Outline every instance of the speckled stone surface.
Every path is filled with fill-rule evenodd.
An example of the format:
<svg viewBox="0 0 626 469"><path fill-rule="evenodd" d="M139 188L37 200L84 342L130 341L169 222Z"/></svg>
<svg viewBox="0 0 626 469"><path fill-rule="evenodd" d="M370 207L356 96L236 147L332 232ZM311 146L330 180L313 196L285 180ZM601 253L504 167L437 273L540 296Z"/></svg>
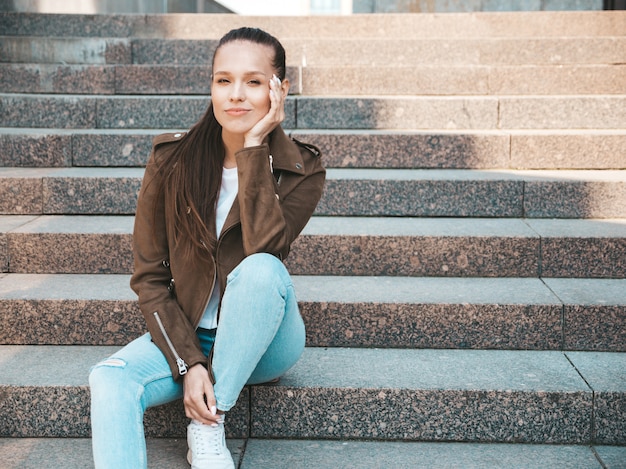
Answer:
<svg viewBox="0 0 626 469"><path fill-rule="evenodd" d="M591 439L592 393L564 356L558 352L460 351L344 349L307 349L298 364L282 378L279 385L252 387L252 436L262 438L357 438L450 441L584 443ZM273 418L278 413L282 419Z"/></svg>
<svg viewBox="0 0 626 469"><path fill-rule="evenodd" d="M617 352L626 350L626 279L558 279L543 279L546 284L564 303L564 324L565 328L564 343L564 350L589 350Z"/></svg>
<svg viewBox="0 0 626 469"><path fill-rule="evenodd" d="M211 76L211 66L193 66L181 65L171 66L149 65L128 65L126 66L117 66L115 70L115 90L117 94L125 94L129 95L140 94L161 94L206 95L210 94Z"/></svg>
<svg viewBox="0 0 626 469"><path fill-rule="evenodd" d="M602 181L529 181L525 182L524 199L524 208L525 216L529 218L603 218L626 217L626 170L620 176L621 180L611 180L611 174L605 176L610 180ZM565 173L560 178L566 178Z"/></svg>
<svg viewBox="0 0 626 469"><path fill-rule="evenodd" d="M131 44L134 64L162 64L185 65L199 65L203 64L210 66L211 59L218 42L218 40L213 39L197 40L161 39L154 39L134 38Z"/></svg>
<svg viewBox="0 0 626 469"><path fill-rule="evenodd" d="M178 96L168 97L164 96L156 97L147 96L143 97L119 97L102 98L98 99L98 128L105 128L119 129L128 128L187 128L192 126L207 110L209 103L209 97L189 96L182 99ZM288 98L285 103L286 118L283 124L285 128L292 128L295 124L295 103L294 98Z"/></svg>
<svg viewBox="0 0 626 469"><path fill-rule="evenodd" d="M552 66L534 65L529 67L517 66L493 66L488 68L489 93L496 95L562 95L619 94L623 93L626 76L626 66L621 65L589 64L569 64L556 67Z"/></svg>
<svg viewBox="0 0 626 469"><path fill-rule="evenodd" d="M626 445L626 361L624 354L614 353L588 352L567 352L567 356L576 368L586 380L594 392L594 440L597 444Z"/></svg>
<svg viewBox="0 0 626 469"><path fill-rule="evenodd" d="M576 35L586 37L621 36L623 32L623 16L616 12L610 16L599 12L570 12L567 16L552 12L477 12L467 16L427 14L419 15L391 15L379 14L335 16L331 22L326 15L307 17L261 16L253 18L239 15L160 14L134 15L58 15L23 13L19 14L3 13L2 18L8 34L46 36L140 37L155 38L216 38L232 28L251 24L266 29L281 38L297 36L304 28L309 29L313 28L320 37L361 38L406 38L451 37L464 38L530 36L562 37Z"/></svg>
<svg viewBox="0 0 626 469"><path fill-rule="evenodd" d="M327 171L324 193L316 209L317 215L368 216L405 216L492 217L522 217L522 205L524 201L524 182L504 175L458 170L411 170L335 169Z"/></svg>
<svg viewBox="0 0 626 469"><path fill-rule="evenodd" d="M93 469L90 438L77 439L13 439L0 442L0 454L9 453L3 460L9 461L8 469L37 469L43 467L62 467L66 469ZM186 439L147 438L146 443L147 447L148 465L149 469L190 469L186 459L187 449ZM227 445L237 466L245 447L245 441L229 439Z"/></svg>
<svg viewBox="0 0 626 469"><path fill-rule="evenodd" d="M298 101L297 128L302 129L461 129L494 129L497 124L498 100L494 98L419 97L357 98L332 98L300 97Z"/></svg>
<svg viewBox="0 0 626 469"><path fill-rule="evenodd" d="M40 95L34 96L22 95L0 94L0 126L4 127L63 128L91 128L96 127L96 99L90 97Z"/></svg>
<svg viewBox="0 0 626 469"><path fill-rule="evenodd" d="M10 258L9 251L9 242L7 233L21 224L32 220L33 217L25 216L6 216L0 215L0 273L9 272L9 262Z"/></svg>
<svg viewBox="0 0 626 469"><path fill-rule="evenodd" d="M90 435L88 372L90 368L101 360L113 354L120 347L49 346L40 345L36 347L0 346L0 361L3 365L0 371L0 391L4 395L0 405L0 437L86 437ZM184 437L187 422L181 400L164 405L148 409L145 416L146 434L151 437ZM249 421L249 388L244 388L235 407L228 414L228 437L247 437ZM19 369L6 365L18 360L21 365Z"/></svg>
<svg viewBox="0 0 626 469"><path fill-rule="evenodd" d="M0 168L0 192L3 196L0 200L0 213L8 215L24 215L41 214L43 209L43 187L42 177L50 173L46 170L34 171L30 171L19 168L15 169L11 168Z"/></svg>
<svg viewBox="0 0 626 469"><path fill-rule="evenodd" d="M567 169L609 169L624 168L626 164L626 131L622 130L608 131L591 131L587 133L578 130L567 133L537 133L511 134L511 168L546 169L560 168Z"/></svg>
<svg viewBox="0 0 626 469"><path fill-rule="evenodd" d="M7 235L9 250L11 257L11 271L17 273L129 273L132 269L132 251L131 244L133 217L105 217L91 216L65 217L43 216L14 230Z"/></svg>
<svg viewBox="0 0 626 469"><path fill-rule="evenodd" d="M307 329L307 346L345 346L431 348L558 349L562 348L561 303L539 279L407 278L292 276ZM66 344L123 345L144 332L145 326L134 293L129 288L129 275L29 274L10 274L0 279L0 344Z"/></svg>
<svg viewBox="0 0 626 469"><path fill-rule="evenodd" d="M98 127L119 129L128 128L187 128L192 126L207 110L209 103L209 97L187 97L183 99L179 97L168 97L164 96L156 97L119 97L103 98L98 100Z"/></svg>
<svg viewBox="0 0 626 469"><path fill-rule="evenodd" d="M541 276L546 277L615 278L626 278L626 222L622 219L592 220L552 220L530 219L526 223L541 236L542 254Z"/></svg>
<svg viewBox="0 0 626 469"><path fill-rule="evenodd" d="M292 252L286 262L293 274L331 275L452 276L477 276L534 277L538 275L539 259L539 238L519 220L469 219L387 218L313 217L300 237L294 242Z"/></svg>
<svg viewBox="0 0 626 469"><path fill-rule="evenodd" d="M116 38L81 38L61 37L12 36L0 38L0 57L3 62L28 63L92 64L90 65L121 63L130 63L131 57L131 47L128 39Z"/></svg>
<svg viewBox="0 0 626 469"><path fill-rule="evenodd" d="M72 147L71 136L66 133L22 132L0 133L0 166L15 167L64 167L72 164Z"/></svg>
<svg viewBox="0 0 626 469"><path fill-rule="evenodd" d="M614 96L586 96L574 97L570 96L522 97L503 97L499 99L499 128L506 129L622 129L626 120L626 97L622 95Z"/></svg>
<svg viewBox="0 0 626 469"><path fill-rule="evenodd" d="M608 469L626 469L626 446L596 446L594 449L598 455L604 465Z"/></svg>
<svg viewBox="0 0 626 469"><path fill-rule="evenodd" d="M316 145L322 152L325 165L330 168L344 167L367 168L490 168L508 166L509 135L491 133L433 133L370 131L323 131L317 132L295 131L290 134L298 140Z"/></svg>
<svg viewBox="0 0 626 469"><path fill-rule="evenodd" d="M121 131L97 133L76 133L71 136L73 162L73 166L119 166L124 167L145 166L152 147L152 140L162 130L148 130L143 132L137 131Z"/></svg>
<svg viewBox="0 0 626 469"><path fill-rule="evenodd" d="M74 168L59 171L52 176L43 179L43 211L47 214L89 214L100 215L104 214L131 215L135 213L137 198L140 188L144 170L140 168L112 168L95 170Z"/></svg>
<svg viewBox="0 0 626 469"><path fill-rule="evenodd" d="M0 457L5 465L5 469L40 469L44 467L61 467L65 469L92 469L94 465L92 459L91 439L85 438L66 438L62 439L48 438L35 439L31 438L5 438L0 440ZM148 462L149 469L189 469L189 465L186 460L187 446L186 439L146 438ZM227 444L235 462L237 465L246 441L228 439Z"/></svg>
<svg viewBox="0 0 626 469"><path fill-rule="evenodd" d="M312 467L319 469L379 469L385 467L400 469L431 468L464 469L520 469L556 467L564 469L579 469L583 467L593 469L602 468L590 448L582 446L456 443L392 442L378 442L308 440L274 440L248 439L241 469L271 468L276 469L300 469Z"/></svg>
<svg viewBox="0 0 626 469"><path fill-rule="evenodd" d="M308 346L335 347L378 347L560 350L562 344L562 307L554 295L537 279L443 279L439 278L315 277L293 277L306 326Z"/></svg>
<svg viewBox="0 0 626 469"><path fill-rule="evenodd" d="M98 66L43 64L0 64L0 84L4 92L21 93L59 93L82 94L113 94L115 90L115 71L112 67Z"/></svg>

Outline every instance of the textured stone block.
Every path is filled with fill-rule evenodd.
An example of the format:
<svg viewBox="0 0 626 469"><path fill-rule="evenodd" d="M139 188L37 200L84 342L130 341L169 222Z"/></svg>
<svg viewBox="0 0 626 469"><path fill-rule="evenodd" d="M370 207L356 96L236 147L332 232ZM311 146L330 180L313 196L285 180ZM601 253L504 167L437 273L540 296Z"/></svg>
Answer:
<svg viewBox="0 0 626 469"><path fill-rule="evenodd" d="M519 134L514 132L511 136L511 167L523 169L618 169L626 167L626 132L619 130L613 131L573 131L568 133L555 131L548 134L539 133L535 134L529 133Z"/></svg>
<svg viewBox="0 0 626 469"><path fill-rule="evenodd" d="M5 469L31 469L45 467L62 467L66 469L93 469L91 440L87 438L2 438L0 442L0 457L5 465ZM186 439L146 438L148 467L152 469L188 469L189 465L186 460L187 444ZM242 440L236 440L228 439L227 444L237 465L246 443Z"/></svg>
<svg viewBox="0 0 626 469"><path fill-rule="evenodd" d="M190 66L184 65L168 66L146 65L129 65L127 66L116 66L115 71L115 90L117 94L162 94L205 95L210 94L211 82L211 66Z"/></svg>
<svg viewBox="0 0 626 469"><path fill-rule="evenodd" d="M626 279L553 279L547 278L543 280L564 303L564 350L583 350L621 352L626 351Z"/></svg>
<svg viewBox="0 0 626 469"><path fill-rule="evenodd" d="M95 133L74 133L71 138L72 146L73 166L101 167L106 166L127 167L146 166L152 146L152 139L163 131L159 130L151 130L141 131L137 130L133 132L126 131Z"/></svg>
<svg viewBox="0 0 626 469"><path fill-rule="evenodd" d="M462 466L473 469L483 468L558 467L562 469L578 469L582 466L590 468L600 468L592 449L584 446L564 445L487 444L473 443L453 443L356 441L260 439L248 440L241 469L254 469L264 467L280 469L307 468L314 464L316 469L372 469L384 467L393 467L398 469L425 468L453 468Z"/></svg>
<svg viewBox="0 0 626 469"><path fill-rule="evenodd" d="M20 63L52 63L75 64L95 64L130 63L131 57L131 50L129 40L120 38L88 38L20 36L0 37L0 61Z"/></svg>
<svg viewBox="0 0 626 469"><path fill-rule="evenodd" d="M528 172L522 172L526 179L524 194L524 213L527 218L614 218L626 217L626 171L604 171L563 171L539 172L535 174Z"/></svg>
<svg viewBox="0 0 626 469"><path fill-rule="evenodd" d="M481 98L471 97L464 98L450 97L404 97L370 98L308 98L300 97L298 100L297 129L468 129L495 129L497 125L498 100L490 97Z"/></svg>
<svg viewBox="0 0 626 469"><path fill-rule="evenodd" d="M522 181L494 173L475 173L453 170L328 170L324 193L316 209L317 215L370 216L413 216L490 217L494 216L507 217L522 217L523 192L524 188Z"/></svg>
<svg viewBox="0 0 626 469"><path fill-rule="evenodd" d="M567 352L568 357L580 372L594 392L594 441L599 444L626 445L626 379L626 361L623 354L591 352L587 353L577 352Z"/></svg>
<svg viewBox="0 0 626 469"><path fill-rule="evenodd" d="M292 273L302 275L360 275L482 277L504 276L521 277L534 277L538 275L539 259L539 237L518 220L462 219L335 218L314 217L294 244L290 255L286 262Z"/></svg>
<svg viewBox="0 0 626 469"><path fill-rule="evenodd" d="M72 169L62 170L50 177L43 179L44 214L91 214L95 215L110 214L134 214L136 206L137 196L140 188L143 175L143 169L137 168L128 168L124 169L111 168L107 169L99 169L96 174L91 170Z"/></svg>
<svg viewBox="0 0 626 469"><path fill-rule="evenodd" d="M208 109L209 97L194 97L190 96L183 99L177 96L171 97L146 97L141 98L125 97L103 98L98 101L98 124L99 128L116 129L144 129L148 128L167 129L182 129L189 128L199 120ZM292 128L295 124L295 101L290 98L285 102L286 118L283 123L285 128Z"/></svg>
<svg viewBox="0 0 626 469"><path fill-rule="evenodd" d="M550 66L531 65L527 66L490 67L488 81L489 94L498 95L564 95L623 94L626 81L626 66L620 65L562 65L558 67Z"/></svg>
<svg viewBox="0 0 626 469"><path fill-rule="evenodd" d="M23 274L12 274L0 279L0 343L18 345L28 344L85 345L124 345L140 335L146 332L145 322L139 309L136 295L129 287L129 275L87 275L71 274L67 275Z"/></svg>
<svg viewBox="0 0 626 469"><path fill-rule="evenodd" d="M318 146L322 152L325 165L330 168L447 168L455 169L470 168L484 169L491 168L502 168L508 166L509 136L501 134L484 132L470 133L460 133L363 131L328 131L310 132L297 130L290 133L294 138Z"/></svg>
<svg viewBox="0 0 626 469"><path fill-rule="evenodd" d="M132 253L131 242L133 217L53 217L43 216L14 230L7 235L11 264L11 271L17 273L129 273L132 269Z"/></svg>
<svg viewBox="0 0 626 469"><path fill-rule="evenodd" d="M3 365L0 375L0 389L3 393L3 399L0 403L0 437L88 437L90 433L90 421L89 417L90 399L87 378L90 367L114 353L119 347L41 346L33 347L0 346ZM150 437L185 437L188 420L185 416L181 401L175 401L168 404L148 409L145 416L146 435ZM229 414L228 437L247 437L249 425L249 390L245 387L238 399L237 405ZM19 360L22 370L6 365L8 360Z"/></svg>
<svg viewBox="0 0 626 469"><path fill-rule="evenodd" d="M585 443L591 440L592 393L564 356L557 352L433 351L350 349L307 349L300 361L281 380L279 385L253 387L251 398L251 436L259 438L343 438L448 441Z"/></svg>
<svg viewBox="0 0 626 469"><path fill-rule="evenodd" d="M321 347L391 347L424 348L522 349L557 350L562 347L562 305L538 279L433 278L379 277L301 277L293 276L307 332L307 345Z"/></svg>
<svg viewBox="0 0 626 469"><path fill-rule="evenodd" d="M308 66L303 69L303 93L312 96L339 96L404 95L408 96L484 95L489 94L489 68L477 66L458 67L438 66L373 67L369 65L357 66L344 64L336 66ZM402 106L406 105L406 99Z"/></svg>
<svg viewBox="0 0 626 469"><path fill-rule="evenodd" d="M99 66L40 64L0 64L0 84L5 92L22 93L58 93L81 94L113 94L115 90L115 71L112 67L104 66Z"/></svg>
<svg viewBox="0 0 626 469"><path fill-rule="evenodd" d="M3 196L0 200L0 213L5 214L20 215L41 214L43 206L43 195L42 178L44 174L47 174L45 170L34 173L25 169L0 168L0 192Z"/></svg>
<svg viewBox="0 0 626 469"><path fill-rule="evenodd" d="M96 99L89 97L59 96L32 96L0 94L0 126L4 127L65 128L96 128Z"/></svg>
<svg viewBox="0 0 626 469"><path fill-rule="evenodd" d="M535 219L526 221L541 237L541 248L542 252L541 271L541 277L617 278L626 278L626 225L622 219L594 220L548 220Z"/></svg>
<svg viewBox="0 0 626 469"><path fill-rule="evenodd" d="M218 42L216 39L194 40L166 39L158 39L134 38L131 44L134 64L157 64L188 65L203 65L210 67L213 54Z"/></svg>
<svg viewBox="0 0 626 469"><path fill-rule="evenodd" d="M499 98L499 119L498 128L505 129L623 129L624 122L626 122L626 97L622 95L615 96L583 96L577 97L563 96L527 97Z"/></svg>
<svg viewBox="0 0 626 469"><path fill-rule="evenodd" d="M0 166L15 167L64 167L72 164L72 150L71 135L63 133L15 132L0 133Z"/></svg>

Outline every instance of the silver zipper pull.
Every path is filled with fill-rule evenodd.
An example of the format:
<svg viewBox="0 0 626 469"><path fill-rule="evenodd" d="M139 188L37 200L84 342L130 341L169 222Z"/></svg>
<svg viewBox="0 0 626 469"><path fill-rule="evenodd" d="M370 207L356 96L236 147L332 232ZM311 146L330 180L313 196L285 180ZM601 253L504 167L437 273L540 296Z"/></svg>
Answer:
<svg viewBox="0 0 626 469"><path fill-rule="evenodd" d="M273 157L270 153L269 158L270 170L272 174L274 173L273 166Z"/></svg>
<svg viewBox="0 0 626 469"><path fill-rule="evenodd" d="M177 358L176 361L176 365L177 363L179 373L181 376L187 373L187 366L182 358Z"/></svg>

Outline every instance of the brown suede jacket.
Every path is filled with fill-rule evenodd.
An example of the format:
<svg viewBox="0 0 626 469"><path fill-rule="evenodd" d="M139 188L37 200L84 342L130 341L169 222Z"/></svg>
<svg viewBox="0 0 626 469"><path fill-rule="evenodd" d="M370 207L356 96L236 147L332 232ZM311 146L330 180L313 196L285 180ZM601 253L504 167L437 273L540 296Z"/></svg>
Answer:
<svg viewBox="0 0 626 469"><path fill-rule="evenodd" d="M246 256L256 253L270 253L284 260L287 256L291 245L310 219L322 194L325 178L325 173L319 152L315 147L291 140L279 126L270 136L269 144L245 148L236 153L239 182L238 193L218 239L217 252L212 253L210 260L184 257L181 249L172 242L174 228L166 217L162 196L157 191L159 175L155 164L171 146L176 144L185 134L163 134L155 138L138 199L133 236L134 272L131 278L131 287L137 293L140 307L153 340L166 357L175 379L179 379L191 367L199 363L207 365L212 378L210 362L203 354L195 330L203 314L216 278L224 290L227 276Z"/></svg>

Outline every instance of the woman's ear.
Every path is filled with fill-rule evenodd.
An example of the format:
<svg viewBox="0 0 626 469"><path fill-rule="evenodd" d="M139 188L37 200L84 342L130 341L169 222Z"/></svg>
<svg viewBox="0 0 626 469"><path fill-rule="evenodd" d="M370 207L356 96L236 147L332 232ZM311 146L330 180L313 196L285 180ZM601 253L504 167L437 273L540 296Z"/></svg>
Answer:
<svg viewBox="0 0 626 469"><path fill-rule="evenodd" d="M286 97L288 94L290 86L290 83L287 77L281 83L281 89L283 93L283 97Z"/></svg>

